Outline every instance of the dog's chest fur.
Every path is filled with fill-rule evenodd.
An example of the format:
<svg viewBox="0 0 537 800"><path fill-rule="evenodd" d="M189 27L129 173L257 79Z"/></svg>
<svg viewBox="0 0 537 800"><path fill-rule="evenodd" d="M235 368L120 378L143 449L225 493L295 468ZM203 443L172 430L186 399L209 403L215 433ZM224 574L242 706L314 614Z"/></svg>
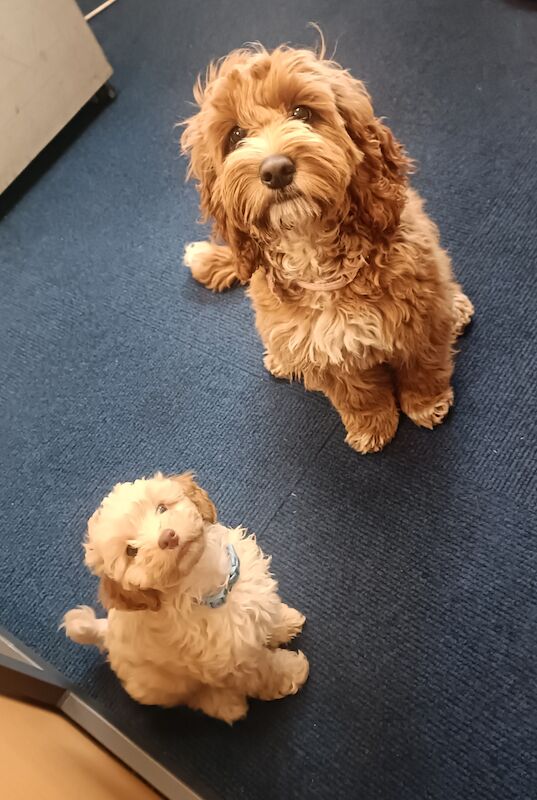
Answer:
<svg viewBox="0 0 537 800"><path fill-rule="evenodd" d="M326 248L316 242L313 234L304 235L291 231L282 236L268 257L277 280L278 276L298 291L279 299L272 290L265 274L261 272L255 274L251 283L250 293L257 313L257 327L268 350L282 366L297 374L311 367L348 366L357 361L364 367L384 359L391 347L386 338L386 331L381 310L370 298L334 291L301 290L294 282L298 280L318 284L336 280L341 274L343 258L335 248ZM350 260L343 267L351 272L355 263Z"/></svg>
<svg viewBox="0 0 537 800"><path fill-rule="evenodd" d="M291 231L281 236L275 249L275 257L279 263L279 267L282 275L286 279L293 280L297 279L314 282L326 280L327 276L336 271L338 266L334 258L324 253L315 240L314 235L310 232L304 234Z"/></svg>

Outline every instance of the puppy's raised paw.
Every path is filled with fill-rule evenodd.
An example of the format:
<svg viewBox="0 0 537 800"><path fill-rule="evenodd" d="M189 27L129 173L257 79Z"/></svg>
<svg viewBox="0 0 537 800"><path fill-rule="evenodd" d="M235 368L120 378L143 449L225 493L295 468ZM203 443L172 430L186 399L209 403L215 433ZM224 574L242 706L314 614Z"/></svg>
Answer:
<svg viewBox="0 0 537 800"><path fill-rule="evenodd" d="M108 623L106 618L98 619L93 609L87 606L79 606L70 610L65 614L60 628L63 628L70 639L80 644L85 644L94 645L103 650L105 646L107 627Z"/></svg>

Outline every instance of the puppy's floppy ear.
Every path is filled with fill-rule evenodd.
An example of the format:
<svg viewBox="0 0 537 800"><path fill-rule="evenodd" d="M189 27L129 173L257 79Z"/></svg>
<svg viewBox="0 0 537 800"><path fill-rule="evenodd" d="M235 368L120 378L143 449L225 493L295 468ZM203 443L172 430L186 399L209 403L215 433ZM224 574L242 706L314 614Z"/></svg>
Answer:
<svg viewBox="0 0 537 800"><path fill-rule="evenodd" d="M160 595L158 591L153 589L141 590L125 590L118 582L103 574L100 581L99 594L99 600L103 607L108 610L112 609L125 610L147 610L158 611L160 608Z"/></svg>
<svg viewBox="0 0 537 800"><path fill-rule="evenodd" d="M369 95L362 82L352 77L348 72L329 62L324 62L335 96L338 109L344 121L348 134L363 155L363 159L357 167L351 186L360 207L360 216L365 215L372 227L382 232L388 231L398 224L401 210L404 205L408 174L411 163L392 133L374 114Z"/></svg>
<svg viewBox="0 0 537 800"><path fill-rule="evenodd" d="M100 574L101 570L104 565L104 561L101 555L92 543L92 534L98 523L101 511L100 506L92 515L88 521L86 539L83 545L85 553L85 565L95 574Z"/></svg>
<svg viewBox="0 0 537 800"><path fill-rule="evenodd" d="M210 499L206 491L200 487L195 481L192 473L185 473L181 475L171 476L171 480L179 482L185 494L197 507L204 521L211 523L217 522L217 513L215 505Z"/></svg>

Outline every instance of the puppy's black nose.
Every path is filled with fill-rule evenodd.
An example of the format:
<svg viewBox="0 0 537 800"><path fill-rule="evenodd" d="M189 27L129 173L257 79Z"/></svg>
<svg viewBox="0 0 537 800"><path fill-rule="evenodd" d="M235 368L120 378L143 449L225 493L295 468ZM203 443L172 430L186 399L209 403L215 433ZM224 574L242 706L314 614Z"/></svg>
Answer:
<svg viewBox="0 0 537 800"><path fill-rule="evenodd" d="M179 539L175 531L171 529L166 529L160 533L158 540L159 547L162 549L172 549L177 547L179 543Z"/></svg>
<svg viewBox="0 0 537 800"><path fill-rule="evenodd" d="M269 156L262 161L260 169L260 178L264 185L272 189L281 189L289 185L292 181L296 170L294 162L288 157L284 155L278 154Z"/></svg>

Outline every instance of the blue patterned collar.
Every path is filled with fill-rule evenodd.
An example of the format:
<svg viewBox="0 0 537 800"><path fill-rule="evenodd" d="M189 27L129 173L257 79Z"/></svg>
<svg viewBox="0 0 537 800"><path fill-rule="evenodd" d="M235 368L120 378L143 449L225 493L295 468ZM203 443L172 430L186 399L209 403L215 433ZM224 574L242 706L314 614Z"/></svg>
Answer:
<svg viewBox="0 0 537 800"><path fill-rule="evenodd" d="M226 548L230 561L230 571L225 585L217 592L203 598L200 602L201 605L209 606L211 608L218 608L225 604L228 595L239 578L240 574L240 560L232 544L228 544Z"/></svg>

